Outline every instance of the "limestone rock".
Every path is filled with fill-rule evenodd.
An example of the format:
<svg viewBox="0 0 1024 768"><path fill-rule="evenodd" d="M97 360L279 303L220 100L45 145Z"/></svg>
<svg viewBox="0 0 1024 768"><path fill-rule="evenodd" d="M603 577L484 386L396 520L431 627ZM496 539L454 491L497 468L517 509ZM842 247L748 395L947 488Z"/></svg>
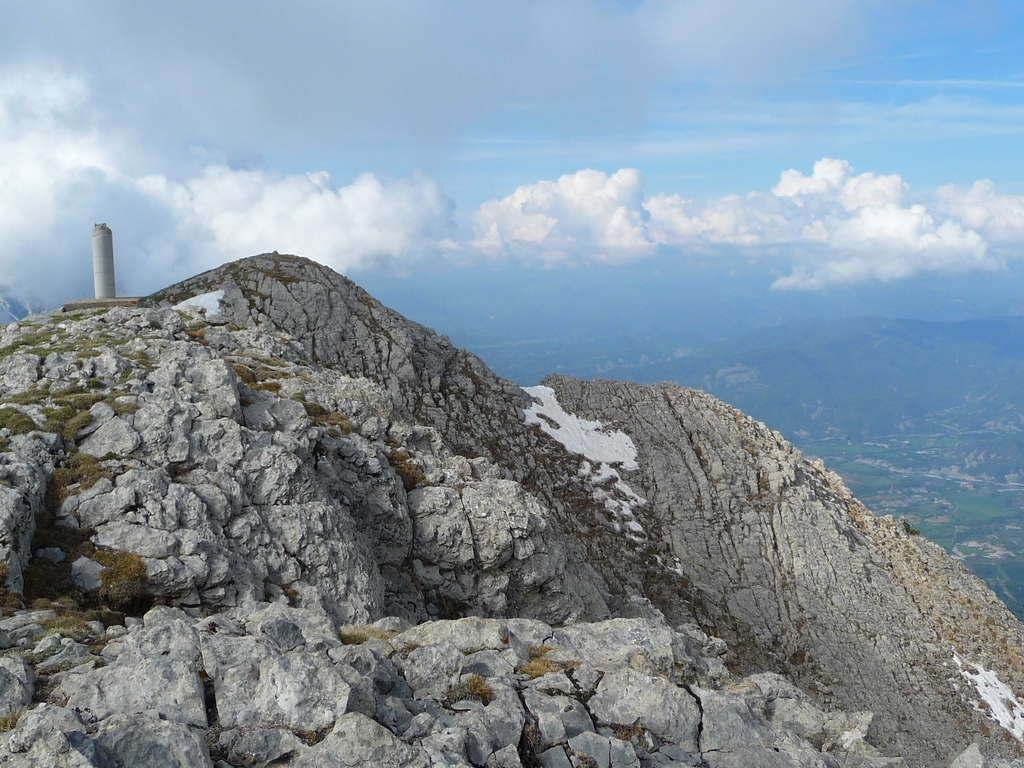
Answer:
<svg viewBox="0 0 1024 768"><path fill-rule="evenodd" d="M34 671L21 658L14 656L0 657L0 716L8 715L22 709L32 700L35 678Z"/></svg>
<svg viewBox="0 0 1024 768"><path fill-rule="evenodd" d="M184 724L166 721L150 715L137 714L133 715L115 715L105 720L100 724L95 740L108 756L121 760L125 766L141 768L205 768L212 765L207 746L201 734Z"/></svg>
<svg viewBox="0 0 1024 768"><path fill-rule="evenodd" d="M0 349L54 346L45 356L0 353L0 397L38 428L9 438L0 459L0 550L9 589L22 590L37 522L95 531L73 556L79 591L100 587L90 545L136 554L145 563L147 598L165 604L120 629L95 660L82 642L55 637L31 663L50 697L82 715L29 714L16 749L4 747L9 764L98 765L120 759L106 752L139 748L138 762L168 746L168 760L203 762L206 739L229 765L249 753L308 766L380 760L396 764L509 766L522 762L564 766L585 756L607 765L935 766L947 764L975 739L994 767L1022 750L974 700L972 685L957 669L989 669L1014 691L1024 691L1024 629L984 586L935 548L866 511L832 473L802 457L777 434L706 395L677 387L549 378L544 396L629 449L611 459L573 453L526 393L444 338L392 312L343 277L307 260L271 253L218 268L150 297L152 307L30 317L3 329ZM0 630L24 652L56 614L26 611L0 621ZM88 391L73 437L43 430L61 392ZM216 316L169 309L194 295L223 291ZM97 355L84 359L65 350L86 343Z"/></svg>

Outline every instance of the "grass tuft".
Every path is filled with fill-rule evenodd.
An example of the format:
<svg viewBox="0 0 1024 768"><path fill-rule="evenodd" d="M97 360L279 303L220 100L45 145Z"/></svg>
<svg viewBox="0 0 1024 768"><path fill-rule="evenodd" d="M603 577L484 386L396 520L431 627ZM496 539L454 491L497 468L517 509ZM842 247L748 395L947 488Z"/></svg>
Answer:
<svg viewBox="0 0 1024 768"><path fill-rule="evenodd" d="M369 625L356 624L344 626L339 629L339 636L343 643L347 645L354 645L361 644L372 639L389 640L393 637L393 633L382 630Z"/></svg>
<svg viewBox="0 0 1024 768"><path fill-rule="evenodd" d="M388 458L389 463L402 480L403 486L407 493L421 486L426 484L426 477L422 470L415 464L409 454L398 446L393 440L388 440L389 449Z"/></svg>
<svg viewBox="0 0 1024 768"><path fill-rule="evenodd" d="M97 550L92 558L106 567L100 574L101 584L98 593L100 599L111 608L118 611L127 609L138 603L145 593L146 581L146 565L139 556L131 553L123 552Z"/></svg>
<svg viewBox="0 0 1024 768"><path fill-rule="evenodd" d="M0 717L0 732L8 732L14 729L24 712L23 710L19 710Z"/></svg>
<svg viewBox="0 0 1024 768"><path fill-rule="evenodd" d="M446 701L449 706L457 701L477 701L486 705L491 702L493 694L490 687L482 676L475 674L470 674L465 676L463 680L450 688L446 697Z"/></svg>
<svg viewBox="0 0 1024 768"><path fill-rule="evenodd" d="M0 429L5 428L9 429L12 435L25 434L38 428L32 419L17 409L6 407L0 409Z"/></svg>
<svg viewBox="0 0 1024 768"><path fill-rule="evenodd" d="M557 662L549 659L545 656L555 648L551 646L541 645L543 646L528 646L529 661L519 671L533 679L539 678L546 674L571 669L576 665L572 662Z"/></svg>

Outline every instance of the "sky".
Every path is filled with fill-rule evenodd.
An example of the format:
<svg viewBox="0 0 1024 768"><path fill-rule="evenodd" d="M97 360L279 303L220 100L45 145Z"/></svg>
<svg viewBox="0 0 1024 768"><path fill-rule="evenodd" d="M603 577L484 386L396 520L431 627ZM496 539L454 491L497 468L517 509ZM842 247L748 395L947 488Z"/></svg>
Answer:
<svg viewBox="0 0 1024 768"><path fill-rule="evenodd" d="M469 345L508 344L570 332L582 339L662 329L703 338L801 317L870 314L951 319L1006 310L1024 292L1024 7L1014 2L653 0L378 3L248 0L163 3L42 1L6 5L0 30L0 293L36 310L91 294L90 226L105 221L114 232L120 294L145 294L226 261L273 250L307 256L345 273L399 310Z"/></svg>

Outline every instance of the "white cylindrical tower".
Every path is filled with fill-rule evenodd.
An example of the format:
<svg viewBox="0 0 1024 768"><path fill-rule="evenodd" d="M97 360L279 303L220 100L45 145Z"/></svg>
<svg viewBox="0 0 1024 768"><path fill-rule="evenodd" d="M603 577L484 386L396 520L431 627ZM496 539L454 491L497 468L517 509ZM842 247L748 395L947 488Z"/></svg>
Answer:
<svg viewBox="0 0 1024 768"><path fill-rule="evenodd" d="M112 233L110 228L104 223L94 225L92 244L94 271L94 277L95 299L107 299L116 297Z"/></svg>

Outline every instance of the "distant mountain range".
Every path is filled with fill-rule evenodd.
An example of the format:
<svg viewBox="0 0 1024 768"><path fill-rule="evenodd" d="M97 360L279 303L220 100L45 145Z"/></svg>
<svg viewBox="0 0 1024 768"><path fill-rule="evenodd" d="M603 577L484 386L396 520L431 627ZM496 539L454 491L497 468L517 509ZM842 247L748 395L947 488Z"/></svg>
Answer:
<svg viewBox="0 0 1024 768"><path fill-rule="evenodd" d="M984 471L997 478L1021 472L1024 419L1024 316L1003 316L948 323L864 317L829 321L802 321L759 330L710 345L674 359L614 371L613 376L645 383L668 380L710 392L799 442L842 436L858 442L929 433L972 433L985 441Z"/></svg>

